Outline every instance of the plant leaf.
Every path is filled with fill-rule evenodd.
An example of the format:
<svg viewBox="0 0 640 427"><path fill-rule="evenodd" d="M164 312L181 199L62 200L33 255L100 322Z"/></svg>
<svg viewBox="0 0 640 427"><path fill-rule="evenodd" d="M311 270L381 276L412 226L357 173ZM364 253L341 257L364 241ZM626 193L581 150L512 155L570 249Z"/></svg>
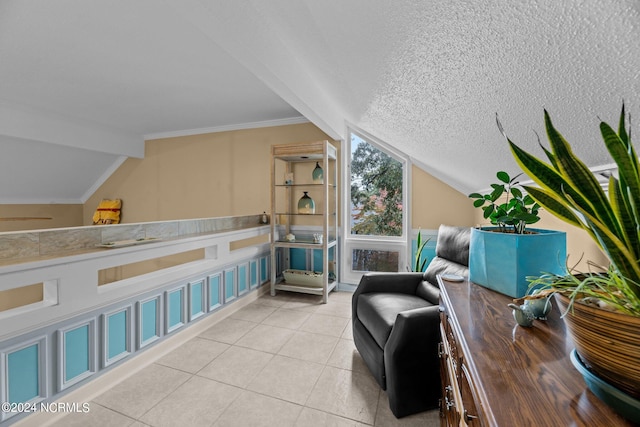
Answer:
<svg viewBox="0 0 640 427"><path fill-rule="evenodd" d="M558 171L571 186L575 192L581 194L583 200L576 199L577 204L611 228L619 232L620 227L613 213L605 193L596 178L586 165L574 154L569 144L564 138L555 128L546 109L545 112L545 123L550 144L557 163ZM588 203L587 205L583 204L582 200Z"/></svg>
<svg viewBox="0 0 640 427"><path fill-rule="evenodd" d="M564 200L565 205L569 202L565 194L569 194L574 202L578 203L586 210L590 210L590 212L595 214L589 203L580 193L576 192L573 188L558 171L525 151L509 140L511 150L517 162L527 175L533 179L540 187L545 188L556 194L557 200Z"/></svg>
<svg viewBox="0 0 640 427"><path fill-rule="evenodd" d="M510 178L508 174L507 173L503 171L499 171L497 174L497 178L501 181L508 184L510 182Z"/></svg>
<svg viewBox="0 0 640 427"><path fill-rule="evenodd" d="M562 220L572 225L583 228L583 224L577 216L571 210L566 207L566 203L555 193L548 190L542 189L536 187L524 186L525 190L543 207L552 214Z"/></svg>
<svg viewBox="0 0 640 427"><path fill-rule="evenodd" d="M511 194L516 198L521 199L523 196L523 194L520 189L516 188L511 188Z"/></svg>

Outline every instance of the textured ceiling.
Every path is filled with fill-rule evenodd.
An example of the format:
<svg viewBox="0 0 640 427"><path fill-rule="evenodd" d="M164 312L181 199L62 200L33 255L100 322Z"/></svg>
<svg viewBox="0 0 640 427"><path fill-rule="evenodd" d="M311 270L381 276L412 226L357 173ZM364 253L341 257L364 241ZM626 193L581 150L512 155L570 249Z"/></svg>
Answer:
<svg viewBox="0 0 640 427"><path fill-rule="evenodd" d="M633 97L640 88L640 28L639 3L634 1L530 1L525 3L504 0L488 2L451 1L376 1L364 0L315 2L311 1L282 1L251 2L243 8L235 5L224 10L216 25L240 28L244 31L243 45L255 48L248 53L229 47L246 64L257 55L267 69L287 68L296 70L289 78L294 82L297 76L319 85L329 101L324 102L301 89L296 94L316 112L339 112L340 117L332 121L330 114L323 114L332 129L340 129L345 120L410 155L432 173L462 192L485 188L495 180L495 173L502 168L514 173L517 168L495 124L495 113L499 114L509 137L526 148L537 149L536 130L544 138L543 107L548 109L555 123L592 167L608 164L610 160L599 139L598 117L615 123L623 98L633 117L638 117L640 105ZM262 52L267 44L282 52L287 50L290 63L283 65ZM216 2L204 2L213 10Z"/></svg>
<svg viewBox="0 0 640 427"><path fill-rule="evenodd" d="M30 169L38 171L38 156L28 156L27 145L18 153L15 144L21 140L79 151L76 156L98 156L93 175L86 173L84 189L71 188L58 169L72 168L65 151L53 156L58 167L49 172L48 200L82 199L124 156L141 156L144 137L272 121L285 122L302 114L334 138L343 138L348 123L410 155L420 166L464 193L488 187L498 170L518 171L494 122L497 112L510 138L528 149L538 150L534 130L543 136L543 108L548 109L555 123L590 167L599 168L611 163L598 137L598 118L615 123L623 99L633 118L640 116L640 102L633 97L640 92L640 3L634 0L550 0L473 2L466 0L431 1L407 0L269 0L226 1L218 0L112 1L92 2L69 0L59 2L2 0L0 10L0 151L31 162ZM0 187L0 201L40 199L39 190L17 181L9 191ZM5 171L0 168L0 180L7 183Z"/></svg>

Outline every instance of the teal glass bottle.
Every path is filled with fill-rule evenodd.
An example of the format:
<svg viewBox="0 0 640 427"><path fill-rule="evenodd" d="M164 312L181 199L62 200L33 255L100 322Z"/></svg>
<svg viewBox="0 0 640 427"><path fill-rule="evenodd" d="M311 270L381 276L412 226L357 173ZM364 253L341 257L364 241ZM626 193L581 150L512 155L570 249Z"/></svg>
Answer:
<svg viewBox="0 0 640 427"><path fill-rule="evenodd" d="M298 213L303 214L315 214L315 203L313 199L309 196L307 192L305 192L298 202Z"/></svg>
<svg viewBox="0 0 640 427"><path fill-rule="evenodd" d="M312 178L314 183L319 183L319 184L323 183L323 170L321 166L320 166L318 162L316 162L316 165L312 173Z"/></svg>

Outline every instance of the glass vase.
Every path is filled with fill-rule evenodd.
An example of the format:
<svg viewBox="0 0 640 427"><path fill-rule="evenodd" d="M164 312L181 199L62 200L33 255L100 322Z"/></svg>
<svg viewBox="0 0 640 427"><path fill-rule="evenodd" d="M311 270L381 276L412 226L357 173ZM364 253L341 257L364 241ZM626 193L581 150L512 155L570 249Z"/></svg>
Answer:
<svg viewBox="0 0 640 427"><path fill-rule="evenodd" d="M323 182L323 170L321 166L320 166L318 162L316 162L316 166L312 172L312 178L314 183L317 183L322 184Z"/></svg>
<svg viewBox="0 0 640 427"><path fill-rule="evenodd" d="M305 192L298 202L298 213L303 214L315 214L315 203L313 199L309 196L307 192Z"/></svg>

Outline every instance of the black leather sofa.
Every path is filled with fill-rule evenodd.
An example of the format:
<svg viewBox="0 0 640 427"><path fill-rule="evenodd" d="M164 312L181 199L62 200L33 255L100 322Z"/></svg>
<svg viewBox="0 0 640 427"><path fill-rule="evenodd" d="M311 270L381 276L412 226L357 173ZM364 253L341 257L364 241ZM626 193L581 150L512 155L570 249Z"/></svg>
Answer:
<svg viewBox="0 0 640 427"><path fill-rule="evenodd" d="M398 418L437 407L441 391L438 354L439 332L439 290L436 279L437 274L454 274L468 276L468 260L470 228L440 225L436 247L436 257L430 263L425 273L368 273L363 276L352 298L352 321L355 346L378 383L387 394L391 411Z"/></svg>

